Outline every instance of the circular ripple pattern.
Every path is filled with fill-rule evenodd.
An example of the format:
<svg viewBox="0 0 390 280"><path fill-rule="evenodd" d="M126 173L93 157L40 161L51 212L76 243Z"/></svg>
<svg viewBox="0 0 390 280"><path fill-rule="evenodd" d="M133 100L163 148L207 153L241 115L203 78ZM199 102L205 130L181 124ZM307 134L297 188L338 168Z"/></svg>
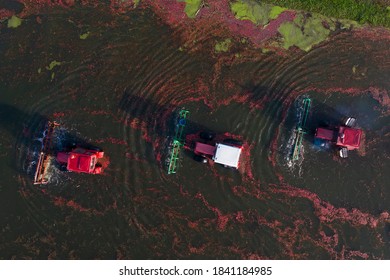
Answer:
<svg viewBox="0 0 390 280"><path fill-rule="evenodd" d="M232 35L232 50L225 53L215 53L213 45L228 33L220 24L210 23L201 34L181 30L182 26L168 27L166 18L158 19L147 9L126 13L116 17L98 10L99 19L87 17L81 8L73 10L72 17L66 13L47 15L39 23L31 17L29 26L21 25L17 32L2 32L0 39L7 43L2 59L9 62L0 72L7 82L1 89L5 93L1 103L2 127L8 132L3 142L14 140L13 148L3 148L10 162L16 156L14 175L6 179L10 185L16 185L26 214L18 216L25 224L15 239L25 244L19 255L12 255L12 245L0 245L6 257L27 258L268 258L388 258L388 209L390 194L386 188L387 176L385 170L388 157L388 107L380 98L381 90L389 88L388 75L390 66L386 40L375 42L360 38L356 32L341 31L326 42L307 53L290 50L281 55L273 52L263 53L243 43ZM56 146L74 142L102 148L111 163L102 176L94 176L55 172L49 185L41 187L31 185L31 164L40 148L40 141L46 122L54 119L63 124L57 133ZM366 152L342 162L332 156L332 151L316 151L310 138L316 126L324 120L335 121L348 114L357 116L361 127L366 130ZM238 172L211 163L202 165L192 160L192 144L203 130L216 131L217 139L236 138L244 142L242 165ZM310 96L313 100L304 147L303 176L288 169L285 162L285 146L296 123L295 101L302 95ZM178 112L183 106L190 111L186 132L187 136L177 175L166 175L166 160ZM89 31L86 40L78 39Z"/></svg>

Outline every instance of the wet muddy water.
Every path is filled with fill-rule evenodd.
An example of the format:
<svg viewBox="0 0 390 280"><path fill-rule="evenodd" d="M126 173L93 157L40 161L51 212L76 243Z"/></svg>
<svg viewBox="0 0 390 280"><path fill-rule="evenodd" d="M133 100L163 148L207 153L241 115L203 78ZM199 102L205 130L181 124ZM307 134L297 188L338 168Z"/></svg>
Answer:
<svg viewBox="0 0 390 280"><path fill-rule="evenodd" d="M389 179L389 116L390 62L389 39L369 31L341 30L308 53L297 50L265 52L233 37L233 45L229 52L216 54L213 44L227 34L216 25L208 36L172 27L152 9L132 9L122 14L114 14L103 8L77 7L70 9L55 7L39 14L29 15L17 29L8 29L5 22L0 23L0 166L2 177L0 184L0 258L66 259L70 258L129 259L254 259L259 258L282 259L377 259L390 259L389 213L390 197ZM56 147L72 142L94 145L103 148L110 164L102 176L68 173L52 168L50 183L44 186L33 185L34 162L41 145L39 140L49 119L62 123L56 137ZM193 160L191 147L199 132L204 130L215 131L220 138L233 137L245 142L241 167L236 171L212 164L203 165ZM332 149L323 150L313 145L315 127L322 124L338 124L344 117L354 115L365 132L365 142L360 152L351 152L348 159L340 160ZM312 99L303 146L303 161L292 168L287 166L288 141L297 123L297 99L305 95ZM177 113L183 107L190 111L186 128L186 147L182 152L177 175L167 175L166 161L174 132ZM79 38L88 32L86 40Z"/></svg>

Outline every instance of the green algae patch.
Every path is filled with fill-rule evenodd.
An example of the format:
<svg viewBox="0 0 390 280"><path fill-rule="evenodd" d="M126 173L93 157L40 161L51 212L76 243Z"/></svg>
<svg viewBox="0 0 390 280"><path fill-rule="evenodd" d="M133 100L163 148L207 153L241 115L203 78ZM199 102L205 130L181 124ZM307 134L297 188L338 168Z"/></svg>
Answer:
<svg viewBox="0 0 390 280"><path fill-rule="evenodd" d="M306 48L302 46L298 46L300 41L301 41L304 36L301 29L295 24L292 22L286 22L282 24L281 24L279 28L278 29L279 33L282 35L283 39L283 46L286 50L287 49L292 46L297 46L301 48Z"/></svg>
<svg viewBox="0 0 390 280"><path fill-rule="evenodd" d="M264 25L269 22L269 15L272 9L270 5L263 4L259 4L253 1L247 1L241 0L230 4L230 7L236 18L240 20L249 20L257 25L259 24Z"/></svg>
<svg viewBox="0 0 390 280"><path fill-rule="evenodd" d="M327 18L329 19L323 21L324 25L328 27L325 27L332 31L335 31L336 29L336 24L337 20L335 21L331 19Z"/></svg>
<svg viewBox="0 0 390 280"><path fill-rule="evenodd" d="M341 29L349 29L353 27L361 27L361 23L360 25L357 21L345 19L338 19L337 21L342 24Z"/></svg>
<svg viewBox="0 0 390 280"><path fill-rule="evenodd" d="M137 7L139 4L141 0L134 0L134 7Z"/></svg>
<svg viewBox="0 0 390 280"><path fill-rule="evenodd" d="M324 18L320 16L314 16L306 18L300 15L292 22L286 22L281 25L278 30L283 38L283 46L286 50L292 46L295 46L305 51L309 51L314 45L318 44L327 39L330 32L330 29L325 28L324 23Z"/></svg>
<svg viewBox="0 0 390 280"><path fill-rule="evenodd" d="M328 36L330 32L330 30L324 27L323 21L323 17L316 17L314 16L309 18L308 19L304 25L304 34L310 38L309 41L310 42L312 46L313 45L317 44L325 40Z"/></svg>
<svg viewBox="0 0 390 280"><path fill-rule="evenodd" d="M16 28L21 25L23 20L13 15L9 20L8 18L8 22L7 27L10 28Z"/></svg>
<svg viewBox="0 0 390 280"><path fill-rule="evenodd" d="M267 48L262 48L261 50L263 54L266 54L271 52L271 50Z"/></svg>
<svg viewBox="0 0 390 280"><path fill-rule="evenodd" d="M216 43L215 48L215 52L219 53L222 52L227 52L229 49L231 44L231 40L232 39L228 38L223 41Z"/></svg>
<svg viewBox="0 0 390 280"><path fill-rule="evenodd" d="M61 62L59 62L55 60L53 61L48 65L50 66L46 66L46 69L50 71L54 68L54 67L59 66L63 63Z"/></svg>
<svg viewBox="0 0 390 280"><path fill-rule="evenodd" d="M199 10L202 3L202 0L179 0L179 2L184 2L186 3L185 10L184 10L188 17L191 18L195 18Z"/></svg>
<svg viewBox="0 0 390 280"><path fill-rule="evenodd" d="M89 30L88 32L85 33L80 35L79 38L83 40L87 39L90 34Z"/></svg>
<svg viewBox="0 0 390 280"><path fill-rule="evenodd" d="M319 13L325 16L341 19L347 19L356 21L362 24L369 24L379 26L390 27L390 17L387 8L389 4L389 0L373 0L369 1L357 0L312 0L308 1L286 0L262 0L263 3L268 3L284 7L295 10L301 10L312 13Z"/></svg>
<svg viewBox="0 0 390 280"><path fill-rule="evenodd" d="M286 10L288 9L278 6L273 6L271 9L269 16L270 19L276 19L280 14Z"/></svg>

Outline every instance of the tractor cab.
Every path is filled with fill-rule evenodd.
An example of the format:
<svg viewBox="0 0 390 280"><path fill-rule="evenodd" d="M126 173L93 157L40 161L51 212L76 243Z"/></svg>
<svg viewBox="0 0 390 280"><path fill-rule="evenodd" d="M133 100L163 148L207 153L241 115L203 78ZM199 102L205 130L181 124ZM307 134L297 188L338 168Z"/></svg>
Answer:
<svg viewBox="0 0 390 280"><path fill-rule="evenodd" d="M345 124L335 128L326 128L320 127L316 129L315 138L315 143L324 143L325 141L330 142L339 147L339 153L340 157L344 158L348 157L348 151L357 149L360 147L363 131L360 129L352 127L356 125L356 118L349 117L344 123Z"/></svg>
<svg viewBox="0 0 390 280"><path fill-rule="evenodd" d="M242 151L242 144L240 141L233 139L226 139L221 143L209 144L203 143L199 141L195 143L194 158L195 160L200 161L206 163L207 159L211 159L216 163L223 165L226 167L230 167L238 169L239 165L240 156ZM208 140L212 140L213 137L206 137L201 134L201 138Z"/></svg>
<svg viewBox="0 0 390 280"><path fill-rule="evenodd" d="M227 167L232 167L237 169L239 166L239 160L241 153L241 147L232 146L220 143L217 143L215 147L215 152L213 158L214 162L221 164Z"/></svg>
<svg viewBox="0 0 390 280"><path fill-rule="evenodd" d="M56 158L58 163L62 164L69 171L80 173L99 174L102 172L102 166L98 163L98 159L104 158L104 152L96 150L90 150L78 147L68 152L59 152Z"/></svg>

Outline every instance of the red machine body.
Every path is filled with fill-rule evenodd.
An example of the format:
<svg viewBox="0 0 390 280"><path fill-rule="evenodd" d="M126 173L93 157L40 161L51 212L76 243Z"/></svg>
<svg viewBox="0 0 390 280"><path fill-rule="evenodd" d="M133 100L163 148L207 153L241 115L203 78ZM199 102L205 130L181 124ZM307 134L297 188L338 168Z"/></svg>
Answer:
<svg viewBox="0 0 390 280"><path fill-rule="evenodd" d="M351 128L342 126L339 129L336 144L338 146L345 147L349 150L354 150L359 148L360 146L362 134L362 130L360 129Z"/></svg>
<svg viewBox="0 0 390 280"><path fill-rule="evenodd" d="M340 126L340 127L334 130L329 129L325 128L317 128L315 135L316 138L327 140L333 142L337 146L345 148L349 150L354 150L359 148L360 146L362 134L362 130L354 128L344 126Z"/></svg>
<svg viewBox="0 0 390 280"><path fill-rule="evenodd" d="M57 161L61 164L66 165L66 169L69 171L80 173L98 174L102 173L102 167L98 163L98 159L103 158L105 152L100 151L84 149L84 148L77 147L69 152L59 152L56 157Z"/></svg>
<svg viewBox="0 0 390 280"><path fill-rule="evenodd" d="M215 145L211 145L199 142L196 142L195 147L194 153L198 155L213 156L215 152L216 148L216 146Z"/></svg>

